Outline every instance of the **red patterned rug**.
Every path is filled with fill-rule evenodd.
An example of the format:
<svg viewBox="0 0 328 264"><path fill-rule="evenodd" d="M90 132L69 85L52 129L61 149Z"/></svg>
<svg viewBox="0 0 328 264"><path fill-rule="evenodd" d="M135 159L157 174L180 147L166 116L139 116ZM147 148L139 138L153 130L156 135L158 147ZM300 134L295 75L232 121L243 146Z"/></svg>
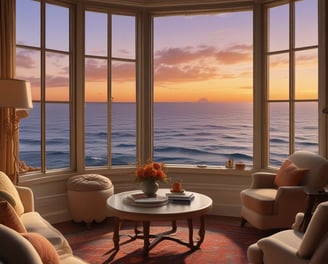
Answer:
<svg viewBox="0 0 328 264"><path fill-rule="evenodd" d="M263 233L249 226L240 227L240 219L231 217L207 216L205 221L206 231L205 238L199 250L191 250L185 246L169 240L162 241L149 251L149 257L143 257L143 240L139 239L131 241L128 236L121 236L120 241L121 247L116 253L113 249L113 243L112 239L113 235L114 220L110 218L99 224L93 224L88 229L85 224L69 222L54 225L66 236L75 254L85 260L92 264L113 263L135 264L140 263L154 263L158 264L171 262L176 264L183 263L226 264L231 264L248 263L246 253L248 246L265 235ZM173 236L188 241L188 230L185 221L179 221L177 233ZM151 233L158 233L169 229L169 223L155 222L151 228ZM134 223L128 222L123 222L120 234L134 234ZM194 222L195 230L193 235L197 240L198 222Z"/></svg>

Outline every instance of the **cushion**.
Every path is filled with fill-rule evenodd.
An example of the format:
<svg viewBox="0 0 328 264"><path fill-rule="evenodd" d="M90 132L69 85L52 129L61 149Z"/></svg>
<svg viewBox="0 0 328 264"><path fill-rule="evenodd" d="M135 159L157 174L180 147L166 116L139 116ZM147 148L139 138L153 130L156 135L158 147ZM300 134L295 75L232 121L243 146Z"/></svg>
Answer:
<svg viewBox="0 0 328 264"><path fill-rule="evenodd" d="M38 253L43 263L44 264L59 264L60 260L58 255L55 249L52 245L46 238L41 235L37 233L22 233L22 236L28 240L33 246Z"/></svg>
<svg viewBox="0 0 328 264"><path fill-rule="evenodd" d="M0 184L2 193L1 192L0 195L3 194L0 197L0 198L5 199L9 197L11 201L9 201L12 205L13 203L12 201L14 201L14 204L13 206L15 210L19 216L24 213L24 207L22 203L19 195L17 191L15 186L8 176L4 173L0 171Z"/></svg>
<svg viewBox="0 0 328 264"><path fill-rule="evenodd" d="M26 232L25 226L24 225L14 209L7 201L0 201L0 224L2 224L20 233Z"/></svg>
<svg viewBox="0 0 328 264"><path fill-rule="evenodd" d="M281 167L277 173L274 182L274 184L279 187L280 186L296 186L300 184L303 178L307 173L308 169L303 168L299 168L291 161L287 159L283 163Z"/></svg>
<svg viewBox="0 0 328 264"><path fill-rule="evenodd" d="M242 204L246 207L260 214L265 215L273 215L274 213L274 208L275 198L277 193L277 189L265 188L260 188L256 189L246 189L240 192L241 196Z"/></svg>
<svg viewBox="0 0 328 264"><path fill-rule="evenodd" d="M37 233L41 234L44 237L55 247L58 253L58 254L62 255L62 253L68 253L72 254L72 251L70 246L68 242L59 230L57 229L52 225L37 212L36 211L32 212L24 213L21 217L22 222L23 222L25 227L28 232Z"/></svg>
<svg viewBox="0 0 328 264"><path fill-rule="evenodd" d="M69 190L81 192L85 192L102 190L106 190L112 188L112 183L109 178L106 177L102 175L96 174L84 174L82 175L77 175L72 177L68 179L67 185L68 189Z"/></svg>

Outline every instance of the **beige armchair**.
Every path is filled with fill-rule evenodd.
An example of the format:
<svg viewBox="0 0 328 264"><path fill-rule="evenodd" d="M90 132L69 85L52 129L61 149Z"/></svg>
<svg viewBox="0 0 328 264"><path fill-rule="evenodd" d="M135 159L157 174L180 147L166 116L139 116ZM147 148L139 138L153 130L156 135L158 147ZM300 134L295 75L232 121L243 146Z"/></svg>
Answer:
<svg viewBox="0 0 328 264"><path fill-rule="evenodd" d="M326 186L328 183L328 161L319 155L306 151L297 151L288 157L286 162L290 162L294 167L296 177L293 179L294 183L297 175L299 178L298 184L277 185L277 175L289 177L287 168L285 174L281 173L282 167L277 173L259 172L253 174L252 179L251 186L240 193L241 201L241 215L242 219L241 224L243 227L246 222L257 228L262 230L288 228L292 225L295 216L297 212L304 212L307 204L307 197L304 191L304 186L319 188Z"/></svg>
<svg viewBox="0 0 328 264"><path fill-rule="evenodd" d="M294 229L285 230L264 238L249 246L247 253L248 259L250 263L255 264L265 263L266 264L286 263L291 264L302 264L306 263L319 264L323 264L327 263L328 241L328 202L320 203L313 216L305 233L303 233L298 230L299 224L303 215L302 213L297 214L296 220L296 224L293 225Z"/></svg>

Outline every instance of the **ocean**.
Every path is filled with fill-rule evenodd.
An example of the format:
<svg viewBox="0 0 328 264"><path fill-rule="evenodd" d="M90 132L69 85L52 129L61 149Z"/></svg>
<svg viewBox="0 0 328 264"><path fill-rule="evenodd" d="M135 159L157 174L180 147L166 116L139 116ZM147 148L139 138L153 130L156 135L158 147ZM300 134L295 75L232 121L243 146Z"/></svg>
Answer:
<svg viewBox="0 0 328 264"><path fill-rule="evenodd" d="M253 162L253 108L252 103L154 103L154 160L171 164L182 164L216 166L224 166L227 159L232 158L236 162L242 161L251 167ZM115 103L112 105L111 160L113 165L135 164L136 154L136 124L135 103ZM48 169L63 168L69 167L70 142L69 121L69 106L65 103L47 105L46 143L46 163ZM85 128L85 134L86 166L101 166L107 164L107 121L106 103L86 103ZM288 105L284 103L274 103L270 108L270 118L272 126L270 130L270 165L279 166L288 155ZM34 103L34 108L30 110L30 116L20 122L20 159L25 161L29 165L35 167L41 167L40 156L41 151L40 138L40 103ZM297 105L295 121L296 131L296 150L303 149L318 152L318 136L317 103L311 102L303 102Z"/></svg>

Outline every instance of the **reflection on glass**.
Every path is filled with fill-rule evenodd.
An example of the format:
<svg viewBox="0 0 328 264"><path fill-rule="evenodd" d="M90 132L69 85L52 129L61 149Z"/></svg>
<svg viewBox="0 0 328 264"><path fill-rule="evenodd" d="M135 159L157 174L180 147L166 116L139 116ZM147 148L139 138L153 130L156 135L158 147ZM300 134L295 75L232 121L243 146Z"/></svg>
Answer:
<svg viewBox="0 0 328 264"><path fill-rule="evenodd" d="M312 49L308 50L299 51L295 52L295 99L318 99L318 60L317 49Z"/></svg>
<svg viewBox="0 0 328 264"><path fill-rule="evenodd" d="M282 53L284 54L270 55L268 59L269 61L268 65L269 69L269 81L268 85L269 93L269 100L284 100L289 99L289 53Z"/></svg>
<svg viewBox="0 0 328 264"><path fill-rule="evenodd" d="M270 52L274 51L285 50L289 49L289 5L285 4L287 5L282 5L275 7L269 9L269 35L268 33L269 39L268 38L269 45L269 50Z"/></svg>
<svg viewBox="0 0 328 264"><path fill-rule="evenodd" d="M107 41L108 37L107 30L107 14L96 12L86 12L85 15L85 53L88 55L107 56L108 52L107 51Z"/></svg>

